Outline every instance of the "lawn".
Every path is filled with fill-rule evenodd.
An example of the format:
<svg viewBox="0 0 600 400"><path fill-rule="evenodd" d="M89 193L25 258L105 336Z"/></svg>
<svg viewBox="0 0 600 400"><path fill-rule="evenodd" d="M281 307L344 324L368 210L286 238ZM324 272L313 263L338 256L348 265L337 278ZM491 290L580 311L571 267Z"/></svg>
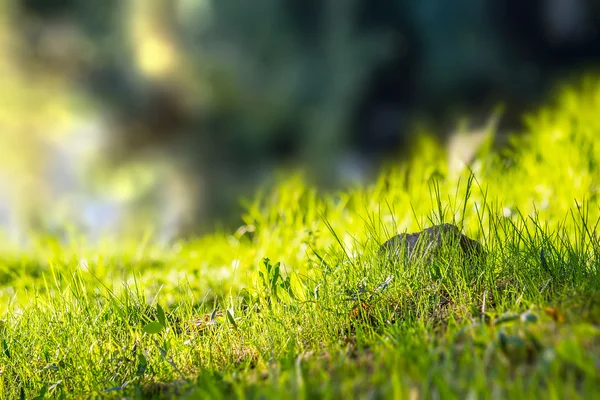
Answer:
<svg viewBox="0 0 600 400"><path fill-rule="evenodd" d="M594 398L600 396L600 257L597 226L600 221L600 83L591 79L560 92L547 106L526 117L526 133L512 137L508 148L492 149L493 131L470 167L460 171L448 171L445 147L423 134L405 163L384 169L376 183L327 194L307 184L300 174L282 177L276 185L262 190L246 206L240 228L166 246L154 244L150 236L138 240L107 237L105 241L90 246L75 236L66 243L47 237L34 238L26 251L3 244L0 254L0 398L256 398ZM467 261L455 247L447 245L435 258L394 258L379 251L380 244L397 233L415 232L439 223L452 223L483 245L486 255Z"/></svg>

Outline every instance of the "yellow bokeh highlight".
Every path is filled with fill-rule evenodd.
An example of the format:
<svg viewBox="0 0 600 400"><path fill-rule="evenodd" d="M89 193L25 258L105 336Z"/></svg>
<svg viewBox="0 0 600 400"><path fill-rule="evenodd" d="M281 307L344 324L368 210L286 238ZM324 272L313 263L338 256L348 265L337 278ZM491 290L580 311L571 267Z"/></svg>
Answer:
<svg viewBox="0 0 600 400"><path fill-rule="evenodd" d="M145 75L152 78L159 78L170 74L175 68L178 63L177 49L175 47L175 42L172 37L172 33L168 26L171 21L169 19L169 13L170 7L168 2L160 1L150 4L145 1L134 1L130 4L132 8L131 13L132 17L131 24L131 35L137 66L140 72Z"/></svg>

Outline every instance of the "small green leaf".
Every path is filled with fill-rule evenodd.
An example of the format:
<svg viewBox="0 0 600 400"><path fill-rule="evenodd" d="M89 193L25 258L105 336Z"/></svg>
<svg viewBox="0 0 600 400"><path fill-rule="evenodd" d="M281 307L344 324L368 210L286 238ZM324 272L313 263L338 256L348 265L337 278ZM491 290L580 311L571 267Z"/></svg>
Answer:
<svg viewBox="0 0 600 400"><path fill-rule="evenodd" d="M147 368L147 360L146 358L142 353L138 354L138 358L137 375L143 375L145 372Z"/></svg>
<svg viewBox="0 0 600 400"><path fill-rule="evenodd" d="M268 286L267 284L263 273L259 271L259 277L261 278L263 285L263 287L267 288Z"/></svg>
<svg viewBox="0 0 600 400"><path fill-rule="evenodd" d="M268 274L270 274L271 267L270 260L268 257L266 258L264 258L263 261L264 264Z"/></svg>
<svg viewBox="0 0 600 400"><path fill-rule="evenodd" d="M227 318L230 323L237 329L238 327L234 317L234 314L233 309L227 309L226 312Z"/></svg>
<svg viewBox="0 0 600 400"><path fill-rule="evenodd" d="M293 299L296 299L291 287L291 280L289 276L280 284L280 287L287 292L289 296Z"/></svg>
<svg viewBox="0 0 600 400"><path fill-rule="evenodd" d="M164 327L161 323L157 321L154 321L147 324L143 327L144 332L151 334L156 334L161 332Z"/></svg>
<svg viewBox="0 0 600 400"><path fill-rule="evenodd" d="M3 351L4 355L8 358L10 359L11 357L11 355L8 344L5 339L4 339L2 343Z"/></svg>
<svg viewBox="0 0 600 400"><path fill-rule="evenodd" d="M157 305L157 313L158 321L163 325L161 326L165 327L167 326L166 322L166 318L165 313L162 307L158 304Z"/></svg>
<svg viewBox="0 0 600 400"><path fill-rule="evenodd" d="M280 264L281 263L277 262L274 267L273 272L271 279L271 290L272 290L274 294L276 294L277 288L277 283L280 277Z"/></svg>

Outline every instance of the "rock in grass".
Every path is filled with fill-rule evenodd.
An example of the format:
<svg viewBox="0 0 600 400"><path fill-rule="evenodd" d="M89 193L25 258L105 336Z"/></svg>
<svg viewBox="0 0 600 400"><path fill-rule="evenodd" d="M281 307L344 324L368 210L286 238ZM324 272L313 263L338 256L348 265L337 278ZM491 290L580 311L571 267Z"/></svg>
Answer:
<svg viewBox="0 0 600 400"><path fill-rule="evenodd" d="M480 257L485 255L485 251L482 245L477 241L472 239L461 233L458 227L452 224L445 224L437 225L427 228L420 232L400 234L391 238L381 245L379 252L391 259L395 259L399 257L403 254L410 260L420 257L429 262L438 254L444 246L459 246L463 256L463 259Z"/></svg>

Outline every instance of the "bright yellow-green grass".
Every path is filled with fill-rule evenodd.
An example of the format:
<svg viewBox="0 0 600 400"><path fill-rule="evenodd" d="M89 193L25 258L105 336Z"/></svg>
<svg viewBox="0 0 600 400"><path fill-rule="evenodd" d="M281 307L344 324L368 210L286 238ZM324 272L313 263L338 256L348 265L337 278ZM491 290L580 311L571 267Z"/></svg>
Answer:
<svg viewBox="0 0 600 400"><path fill-rule="evenodd" d="M458 174L448 172L444 147L423 135L406 163L386 169L372 185L329 194L320 193L298 176L283 178L277 186L262 191L247 207L242 226L235 232L223 232L168 247L153 245L151 240L125 241L107 237L104 244L90 247L75 240L66 245L45 237L27 252L5 249L0 257L0 398L122 397L135 398L303 397L400 398L591 398L600 395L600 261L597 226L600 216L600 84L590 79L575 89L564 90L551 105L528 117L526 132L513 138L509 147L493 151L491 134L471 167ZM488 257L467 263L450 246L432 261L393 262L378 254L378 245L395 233L412 232L440 222L453 222L484 245Z"/></svg>

